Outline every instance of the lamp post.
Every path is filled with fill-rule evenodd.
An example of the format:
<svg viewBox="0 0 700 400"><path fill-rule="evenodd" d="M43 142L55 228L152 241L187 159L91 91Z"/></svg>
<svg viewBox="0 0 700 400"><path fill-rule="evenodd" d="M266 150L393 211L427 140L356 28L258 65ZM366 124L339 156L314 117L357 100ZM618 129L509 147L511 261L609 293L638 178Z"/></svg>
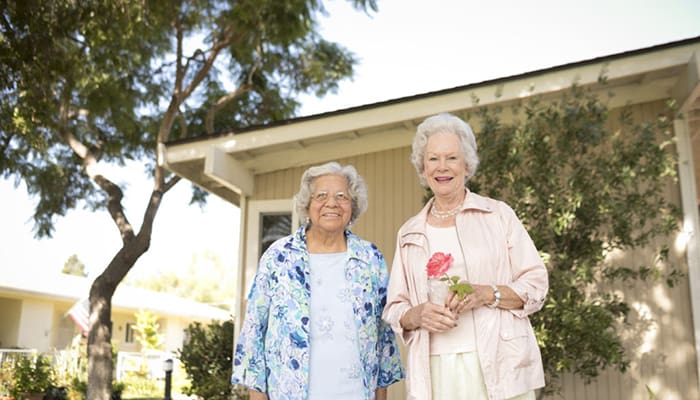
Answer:
<svg viewBox="0 0 700 400"><path fill-rule="evenodd" d="M164 361L163 367L165 372L165 387L164 400L172 400L171 393L171 386L173 366L173 360L169 358Z"/></svg>

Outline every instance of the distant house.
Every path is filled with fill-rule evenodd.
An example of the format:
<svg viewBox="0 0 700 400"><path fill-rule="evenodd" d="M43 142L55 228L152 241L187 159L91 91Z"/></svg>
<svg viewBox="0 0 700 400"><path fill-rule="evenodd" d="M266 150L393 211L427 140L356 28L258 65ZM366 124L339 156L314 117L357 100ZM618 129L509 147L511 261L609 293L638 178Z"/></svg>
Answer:
<svg viewBox="0 0 700 400"><path fill-rule="evenodd" d="M698 180L700 173L700 131L700 37L691 39L463 86L251 128L240 131L168 143L162 150L164 165L173 172L241 208L241 231L239 279L240 293L245 295L249 289L263 245L283 233L289 233L297 224L292 203L302 172L309 166L332 160L353 164L366 179L369 187L369 209L353 227L353 231L377 244L390 261L393 257L396 231L402 223L420 209L424 192L409 161L410 146L416 127L425 117L440 112L450 112L465 117L477 107L471 99L480 98L479 107L505 106L532 96L555 96L575 83L603 93L611 90L616 93L609 104L614 109L630 105L637 117L651 118L663 109L666 100L675 100L679 106L674 126L679 165L679 180L665 195L682 207L684 228L679 238L674 238L672 256L687 274L687 280L672 290L660 284L641 289L621 288L620 293L651 321L645 334L631 339L627 345L634 357L630 370L624 374L605 370L590 386L572 377L564 381L563 398L570 400L595 399L649 399L647 388L662 399L700 399L698 357L700 346L700 233L698 217ZM400 383L389 390L392 399L404 398ZM598 78L604 73L608 84L602 87ZM240 316L244 301L241 296L236 316Z"/></svg>
<svg viewBox="0 0 700 400"><path fill-rule="evenodd" d="M22 270L13 270L12 274L3 271L0 281L0 349L22 348L45 352L64 349L69 346L75 335L80 333L80 328L67 313L71 307L88 296L91 283L90 279L58 273L32 274ZM164 351L172 353L183 346L184 330L191 322L199 321L205 324L214 320L223 321L232 319L229 312L221 309L165 293L157 292L120 285L116 291L112 300L113 345L118 352L135 352L140 350L134 335L135 313L141 309L150 311L159 317L160 331L165 338Z"/></svg>

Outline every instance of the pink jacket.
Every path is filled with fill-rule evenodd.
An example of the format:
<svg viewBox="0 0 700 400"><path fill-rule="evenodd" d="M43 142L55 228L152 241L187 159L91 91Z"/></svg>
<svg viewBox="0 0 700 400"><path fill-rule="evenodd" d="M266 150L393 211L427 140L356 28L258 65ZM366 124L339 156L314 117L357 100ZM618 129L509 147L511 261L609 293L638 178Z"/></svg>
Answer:
<svg viewBox="0 0 700 400"><path fill-rule="evenodd" d="M467 266L468 281L475 284L488 284L507 285L524 300L524 309L514 310L492 309L484 306L474 310L477 351L490 400L506 399L544 386L544 374L540 352L528 316L542 308L548 289L547 271L529 235L511 208L506 203L467 192L461 211L456 217L457 232ZM412 307L428 301L426 264L430 256L425 226L432 199L417 215L409 219L399 230L388 290L387 304L383 313L383 319L388 322L407 346L406 385L409 400L431 400L431 393L429 362L429 332L423 329L404 331L399 322L402 315Z"/></svg>

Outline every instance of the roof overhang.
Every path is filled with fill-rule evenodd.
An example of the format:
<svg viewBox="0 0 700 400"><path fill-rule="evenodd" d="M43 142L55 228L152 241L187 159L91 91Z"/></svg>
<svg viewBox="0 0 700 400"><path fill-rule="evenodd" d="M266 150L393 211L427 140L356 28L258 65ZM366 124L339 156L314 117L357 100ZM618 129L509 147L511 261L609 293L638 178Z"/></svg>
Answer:
<svg viewBox="0 0 700 400"><path fill-rule="evenodd" d="M160 148L163 164L166 168L210 192L240 206L240 197L254 194L254 175L410 145L417 124L430 115L441 112L451 112L465 117L478 107L502 106L534 96L553 96L575 84L615 94L609 102L611 107L674 98L681 107L681 111L691 124L691 132L697 134L700 123L700 37L679 42L484 82L291 120L272 125L252 128L239 133L234 132L189 140L168 143ZM603 76L607 79L604 85L599 80Z"/></svg>
<svg viewBox="0 0 700 400"><path fill-rule="evenodd" d="M196 320L206 319L223 321L231 319L231 313L222 309L166 293L131 287L121 284L116 290L112 299L112 310L127 313L133 313L141 309L148 309L164 317L190 318ZM64 274L51 274L42 279L36 279L35 271L29 270L21 270L9 276L4 276L0 286L0 297L23 299L35 299L44 301L73 303L88 296L92 282L87 278Z"/></svg>

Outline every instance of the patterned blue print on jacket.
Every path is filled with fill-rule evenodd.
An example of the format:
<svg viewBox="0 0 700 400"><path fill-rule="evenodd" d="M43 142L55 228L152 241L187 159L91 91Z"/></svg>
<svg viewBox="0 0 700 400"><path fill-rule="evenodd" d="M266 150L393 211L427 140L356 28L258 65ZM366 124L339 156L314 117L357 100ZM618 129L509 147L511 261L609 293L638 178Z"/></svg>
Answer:
<svg viewBox="0 0 700 400"><path fill-rule="evenodd" d="M279 239L268 248L261 258L248 300L244 322L235 349L232 383L241 384L267 394L270 400L302 400L307 398L309 378L309 354L310 338L309 315L310 283L309 256L306 246L305 227L300 227L295 234ZM346 230L348 261L345 267L345 275L351 292L352 304L360 347L364 393L363 399L369 400L374 399L376 389L399 381L404 375L399 353L393 331L380 317L386 302L388 273L384 257L374 244L362 239Z"/></svg>

